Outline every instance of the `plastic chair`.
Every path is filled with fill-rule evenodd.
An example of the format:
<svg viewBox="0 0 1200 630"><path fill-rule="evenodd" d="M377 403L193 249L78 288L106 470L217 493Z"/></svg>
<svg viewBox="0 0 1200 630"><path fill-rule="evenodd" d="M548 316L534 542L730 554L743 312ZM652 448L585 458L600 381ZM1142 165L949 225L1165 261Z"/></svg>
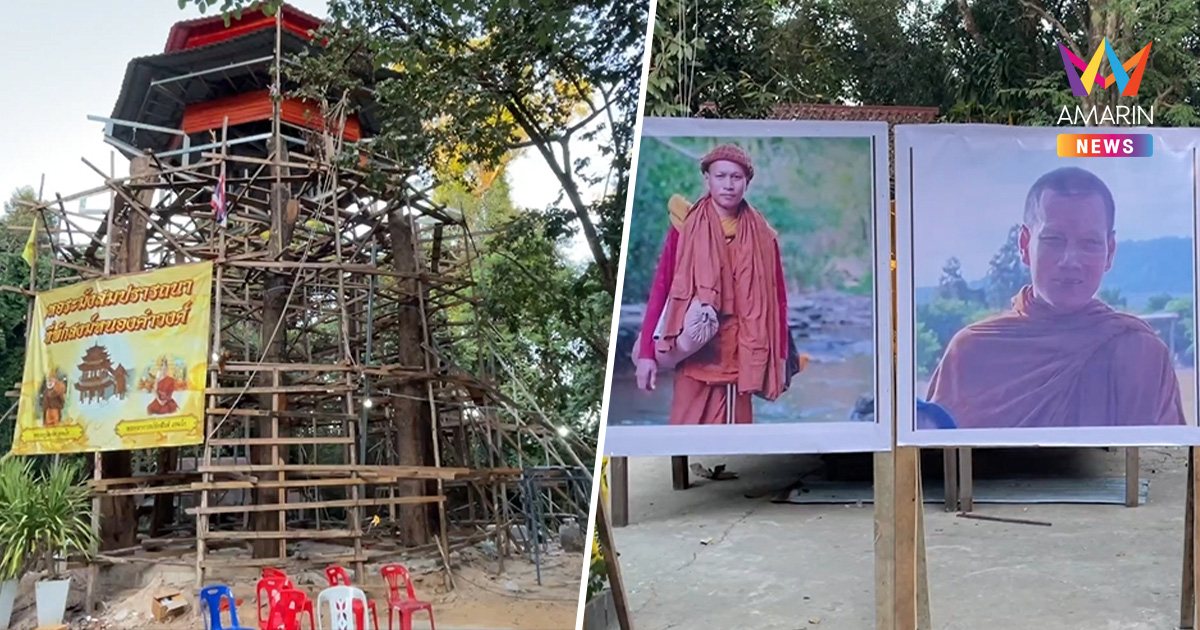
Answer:
<svg viewBox="0 0 1200 630"><path fill-rule="evenodd" d="M341 585L352 586L347 570L341 566L333 565L328 567L324 571L328 582L328 586L337 586ZM363 630L363 614L360 601L354 600L353 603L356 626L359 630ZM376 603L372 600L368 600L368 605L372 618L373 627L377 630L380 628L378 619Z"/></svg>
<svg viewBox="0 0 1200 630"><path fill-rule="evenodd" d="M307 611L309 622L309 630L315 630L315 616L312 604L305 593L293 588L285 588L277 592L277 598L272 601L267 621L262 630L301 630L300 623L300 615Z"/></svg>
<svg viewBox="0 0 1200 630"><path fill-rule="evenodd" d="M263 567L261 577L265 578L270 577L278 577L287 578L286 573L281 570L271 567Z"/></svg>
<svg viewBox="0 0 1200 630"><path fill-rule="evenodd" d="M255 594L255 601L260 630L264 630L272 607L278 599L282 591L295 588L290 579L280 574L274 577L262 577L256 585ZM305 597L305 608L301 611L308 613L311 617L315 615L312 602ZM264 601L267 605L264 611L263 605Z"/></svg>
<svg viewBox="0 0 1200 630"><path fill-rule="evenodd" d="M283 590L294 588L288 577L262 577L257 583L255 589L255 602L259 628L265 630L272 610L279 599Z"/></svg>
<svg viewBox="0 0 1200 630"><path fill-rule="evenodd" d="M199 593L201 616L203 617L205 609L209 613L206 623L207 630L253 630L240 625L237 613L236 602L229 586L225 585L213 585L202 588ZM221 611L224 603L227 599L230 615L230 626L223 625L221 619Z"/></svg>
<svg viewBox="0 0 1200 630"><path fill-rule="evenodd" d="M411 630L413 613L424 610L429 614L431 630L436 630L432 604L428 602L421 601L416 598L414 587L407 571L401 564L391 564L381 567L381 575L387 583L389 590L387 598L389 623L388 628L392 630L392 621L395 613L399 613L400 617L401 630ZM407 598L403 596L400 590L400 583L402 579L405 587Z"/></svg>
<svg viewBox="0 0 1200 630"><path fill-rule="evenodd" d="M354 608L353 603L358 600L361 610L366 608L368 601L362 590L351 586L331 586L320 592L317 599L317 609L326 608L323 604L327 602L330 616L330 630L355 630ZM322 622L322 615L318 611L317 619L318 623L317 630L324 630ZM363 618L363 623L367 625L366 630L372 630L367 619Z"/></svg>

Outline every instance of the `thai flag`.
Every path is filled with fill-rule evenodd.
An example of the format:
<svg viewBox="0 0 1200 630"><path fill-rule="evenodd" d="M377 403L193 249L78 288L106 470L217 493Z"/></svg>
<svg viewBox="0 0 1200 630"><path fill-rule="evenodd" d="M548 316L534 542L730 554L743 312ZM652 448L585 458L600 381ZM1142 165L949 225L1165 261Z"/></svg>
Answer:
<svg viewBox="0 0 1200 630"><path fill-rule="evenodd" d="M226 183L225 170L225 166L222 162L221 170L218 182L211 200L211 205L215 214L216 219L221 227L226 227L227 223L227 213L225 183Z"/></svg>

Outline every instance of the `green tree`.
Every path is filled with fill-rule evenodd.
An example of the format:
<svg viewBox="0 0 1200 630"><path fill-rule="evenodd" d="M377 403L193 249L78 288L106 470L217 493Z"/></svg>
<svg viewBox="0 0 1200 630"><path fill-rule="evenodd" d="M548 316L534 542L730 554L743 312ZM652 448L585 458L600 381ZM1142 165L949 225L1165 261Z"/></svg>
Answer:
<svg viewBox="0 0 1200 630"><path fill-rule="evenodd" d="M1162 293L1147 298L1145 310L1149 313L1154 313L1163 311L1173 298L1170 294Z"/></svg>
<svg viewBox="0 0 1200 630"><path fill-rule="evenodd" d="M961 300L943 299L936 299L917 308L916 319L918 334L918 343L928 347L918 347L918 360L930 370L936 362L928 363L930 356L938 356L948 345L953 336L967 325L981 319L987 315L988 311L976 305ZM936 348L936 355L933 350L926 348Z"/></svg>
<svg viewBox="0 0 1200 630"><path fill-rule="evenodd" d="M1097 296L1103 302L1116 309L1123 309L1127 307L1127 300L1121 293L1120 288L1105 288L1100 290Z"/></svg>
<svg viewBox="0 0 1200 630"><path fill-rule="evenodd" d="M995 308L1007 308L1012 298L1024 286L1031 282L1030 270L1021 260L1019 245L1020 224L1010 227L1006 241L990 261L987 276L987 297L989 305Z"/></svg>
<svg viewBox="0 0 1200 630"><path fill-rule="evenodd" d="M1175 351L1186 364L1195 361L1195 322L1193 314L1193 300L1189 298L1176 298L1165 305L1164 310L1174 313L1180 318L1175 339Z"/></svg>

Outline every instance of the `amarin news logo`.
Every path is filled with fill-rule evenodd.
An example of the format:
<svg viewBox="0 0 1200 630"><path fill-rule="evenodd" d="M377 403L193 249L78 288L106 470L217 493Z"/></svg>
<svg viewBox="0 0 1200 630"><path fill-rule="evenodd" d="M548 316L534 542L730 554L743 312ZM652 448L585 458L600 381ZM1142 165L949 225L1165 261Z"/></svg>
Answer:
<svg viewBox="0 0 1200 630"><path fill-rule="evenodd" d="M1102 90L1116 84L1121 96L1135 96L1139 89L1141 80L1148 60L1152 42L1148 44L1123 64L1110 43L1104 38L1087 63L1074 54L1061 42L1057 42L1063 60L1064 68L1074 95L1081 98L1090 94L1097 83ZM1069 107L1064 107L1058 123L1066 122L1073 125L1100 124L1127 124L1132 125L1153 124L1153 105L1148 109L1137 106L1118 105L1113 108L1104 108L1102 112L1094 108L1086 111L1078 105L1073 113ZM1111 73L1106 77L1100 75L1101 60L1107 58Z"/></svg>

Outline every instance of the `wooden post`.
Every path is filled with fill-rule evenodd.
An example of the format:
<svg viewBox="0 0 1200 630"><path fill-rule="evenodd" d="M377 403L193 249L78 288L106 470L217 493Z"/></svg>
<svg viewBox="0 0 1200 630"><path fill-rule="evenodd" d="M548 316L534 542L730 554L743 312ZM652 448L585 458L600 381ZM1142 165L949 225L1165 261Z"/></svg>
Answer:
<svg viewBox="0 0 1200 630"><path fill-rule="evenodd" d="M610 457L611 485L610 491L611 511L611 519L614 527L625 527L629 524L628 469L628 457Z"/></svg>
<svg viewBox="0 0 1200 630"><path fill-rule="evenodd" d="M875 630L893 630L895 626L895 612L894 608L895 588L895 522L894 452L887 451L874 453L874 498L875 596L876 600L875 617Z"/></svg>
<svg viewBox="0 0 1200 630"><path fill-rule="evenodd" d="M672 456L671 460L673 489L679 491L689 489L689 482L688 456Z"/></svg>
<svg viewBox="0 0 1200 630"><path fill-rule="evenodd" d="M1137 507L1140 502L1140 460L1139 456L1140 452L1138 448L1134 447L1125 449L1126 495L1126 507Z"/></svg>
<svg viewBox="0 0 1200 630"><path fill-rule="evenodd" d="M950 512L956 511L958 508L959 497L958 492L958 460L957 449L951 448L943 448L944 489L945 511Z"/></svg>
<svg viewBox="0 0 1200 630"><path fill-rule="evenodd" d="M959 509L963 512L969 512L973 511L973 478L972 449L968 447L961 447L957 449L958 453L958 491Z"/></svg>

